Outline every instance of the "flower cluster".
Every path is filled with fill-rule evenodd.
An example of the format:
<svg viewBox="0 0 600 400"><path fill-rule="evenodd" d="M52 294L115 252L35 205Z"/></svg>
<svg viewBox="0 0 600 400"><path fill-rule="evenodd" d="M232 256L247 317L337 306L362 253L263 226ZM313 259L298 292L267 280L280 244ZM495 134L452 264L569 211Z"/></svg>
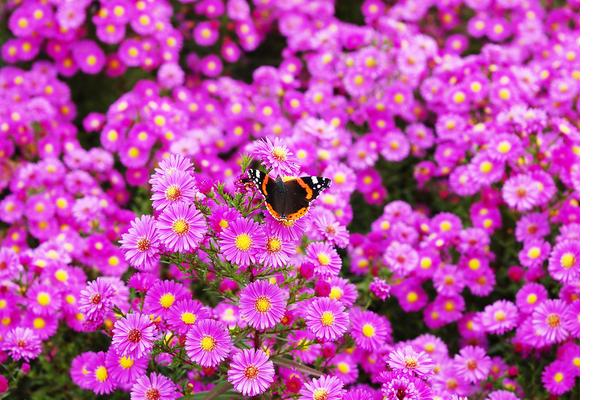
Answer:
<svg viewBox="0 0 600 400"><path fill-rule="evenodd" d="M0 376L0 393L10 387L17 397L33 397L26 382L55 367L57 373L68 374L77 387L101 395L119 396L128 393L132 399L172 399L191 394L323 400L381 399L418 400L478 398L493 400L552 397L578 393L580 272L579 227L579 1L429 0L338 2L331 0L106 0L57 1L9 1L0 13L1 57L8 66L0 67L0 360L7 365ZM289 177L320 176L332 181L319 197L285 188ZM264 199L267 184L255 186L246 174L250 167L268 173L277 188ZM311 202L295 218L273 218L272 206L291 209L296 203ZM85 75L94 74L97 105ZM104 81L113 90L103 105Z"/></svg>

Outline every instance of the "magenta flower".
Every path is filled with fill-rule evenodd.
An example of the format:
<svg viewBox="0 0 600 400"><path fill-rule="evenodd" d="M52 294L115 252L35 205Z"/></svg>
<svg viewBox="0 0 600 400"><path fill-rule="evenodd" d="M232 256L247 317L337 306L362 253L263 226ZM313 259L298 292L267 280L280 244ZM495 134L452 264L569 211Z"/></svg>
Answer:
<svg viewBox="0 0 600 400"><path fill-rule="evenodd" d="M542 381L545 388L550 394L557 395L561 395L571 390L575 383L575 377L570 367L564 362L557 360L546 367L543 372L542 377Z"/></svg>
<svg viewBox="0 0 600 400"><path fill-rule="evenodd" d="M261 241L263 240L263 234L261 228L258 224L251 220L243 218L238 218L229 224L227 228L222 231L220 239L220 244L221 250L225 259L241 267L248 266L256 262L256 256L259 250Z"/></svg>
<svg viewBox="0 0 600 400"><path fill-rule="evenodd" d="M432 359L424 352L416 352L412 346L405 346L396 349L389 354L387 363L391 369L407 374L423 377L427 376L432 370L434 365Z"/></svg>
<svg viewBox="0 0 600 400"><path fill-rule="evenodd" d="M143 215L139 218L137 218L132 222L128 232L124 234L120 243L127 261L133 266L143 271L151 268L160 257L159 250L160 252L158 235L156 227L156 222L152 216Z"/></svg>
<svg viewBox="0 0 600 400"><path fill-rule="evenodd" d="M252 328L263 330L275 327L282 319L286 310L288 295L286 291L266 281L262 280L251 283L241 291L239 303L241 316Z"/></svg>
<svg viewBox="0 0 600 400"><path fill-rule="evenodd" d="M327 243L319 242L313 242L306 248L306 261L315 266L315 274L323 276L335 276L339 274L342 264L341 258L333 246Z"/></svg>
<svg viewBox="0 0 600 400"><path fill-rule="evenodd" d="M231 351L233 345L227 328L222 322L209 319L203 319L193 326L187 335L185 346L186 351L191 360L203 367L215 367L225 359Z"/></svg>
<svg viewBox="0 0 600 400"><path fill-rule="evenodd" d="M156 210L160 211L171 205L179 203L188 203L193 202L197 189L196 189L194 180L189 172L177 170L167 175L158 175L152 184L152 190L153 194L151 198L153 206Z"/></svg>
<svg viewBox="0 0 600 400"><path fill-rule="evenodd" d="M41 354L42 348L42 343L39 337L34 333L32 329L19 327L10 330L5 336L1 345L2 350L8 352L15 361L22 360L28 361L36 358Z"/></svg>
<svg viewBox="0 0 600 400"><path fill-rule="evenodd" d="M246 349L240 351L233 356L228 372L228 380L234 387L239 392L246 396L255 396L265 392L273 382L275 373L273 363L262 350Z"/></svg>
<svg viewBox="0 0 600 400"><path fill-rule="evenodd" d="M486 354L485 350L480 347L474 346L468 346L461 349L458 355L455 356L455 363L457 371L468 381L472 383L476 383L485 380L489 373L492 363L490 357Z"/></svg>
<svg viewBox="0 0 600 400"><path fill-rule="evenodd" d="M146 400L150 399L173 400L180 398L181 394L178 387L168 378L158 373L152 372L149 377L144 375L139 378L138 379L131 389L131 400Z"/></svg>
<svg viewBox="0 0 600 400"><path fill-rule="evenodd" d="M499 300L491 305L486 306L481 315L481 322L486 331L496 334L502 334L515 328L517 324L518 310L514 304L505 300Z"/></svg>
<svg viewBox="0 0 600 400"><path fill-rule="evenodd" d="M305 318L308 329L319 339L327 341L334 341L340 338L347 331L349 323L348 315L345 311L341 302L322 297L318 297L311 300L305 311Z"/></svg>
<svg viewBox="0 0 600 400"><path fill-rule="evenodd" d="M113 298L116 292L115 289L111 283L103 279L97 279L88 283L85 289L81 291L79 303L79 308L87 320L94 321L102 320L102 319L106 313L112 310L113 304Z"/></svg>
<svg viewBox="0 0 600 400"><path fill-rule="evenodd" d="M300 169L296 159L289 149L280 138L276 138L272 141L268 138L254 142L250 153L256 158L264 163L268 170L275 176L298 176Z"/></svg>
<svg viewBox="0 0 600 400"><path fill-rule="evenodd" d="M120 319L115 323L113 331L112 344L119 355L124 356L131 356L137 359L148 355L151 351L158 334L156 327L147 315L138 313L132 313Z"/></svg>
<svg viewBox="0 0 600 400"><path fill-rule="evenodd" d="M304 383L303 387L300 392L300 399L305 400L341 400L346 392L341 381L335 376L325 375L318 378L314 378L310 381Z"/></svg>
<svg viewBox="0 0 600 400"><path fill-rule="evenodd" d="M194 205L189 203L177 203L167 207L160 216L157 223L158 238L168 250L179 252L195 251L203 239L206 232L207 226L204 216L196 210Z"/></svg>
<svg viewBox="0 0 600 400"><path fill-rule="evenodd" d="M370 311L362 311L358 309L353 309L350 313L349 317L351 326L350 333L357 346L365 350L372 351L382 346L389 340L391 328L388 320Z"/></svg>
<svg viewBox="0 0 600 400"><path fill-rule="evenodd" d="M532 323L537 335L541 336L547 344L563 342L570 334L567 328L568 310L568 304L561 300L545 300L535 307L532 314Z"/></svg>

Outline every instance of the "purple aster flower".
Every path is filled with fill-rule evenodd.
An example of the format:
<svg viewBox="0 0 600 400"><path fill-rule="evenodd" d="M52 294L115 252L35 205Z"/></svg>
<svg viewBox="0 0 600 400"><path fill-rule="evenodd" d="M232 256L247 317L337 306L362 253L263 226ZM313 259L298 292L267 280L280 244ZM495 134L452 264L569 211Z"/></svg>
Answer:
<svg viewBox="0 0 600 400"><path fill-rule="evenodd" d="M207 228L207 224L203 215L197 211L194 205L189 203L176 203L167 207L160 216L157 223L158 237L168 250L179 252L186 252L195 250L203 239Z"/></svg>
<svg viewBox="0 0 600 400"><path fill-rule="evenodd" d="M408 375L395 377L383 384L382 389L382 393L388 400L418 400L431 399L432 395L430 387L422 379Z"/></svg>
<svg viewBox="0 0 600 400"><path fill-rule="evenodd" d="M88 382L86 377L91 372L88 368L92 360L96 357L96 353L92 352L85 352L77 356L72 360L70 370L69 372L71 377L75 384L85 389L92 389L87 384Z"/></svg>
<svg viewBox="0 0 600 400"><path fill-rule="evenodd" d="M416 352L412 346L405 346L396 349L389 354L387 364L394 370L400 371L401 373L413 375L421 377L426 377L432 370L434 365L432 360L426 352Z"/></svg>
<svg viewBox="0 0 600 400"><path fill-rule="evenodd" d="M117 383L125 385L132 385L140 376L145 375L149 361L147 357L135 358L128 356L119 356L112 346L107 353L106 358L106 367L110 376L112 376Z"/></svg>
<svg viewBox="0 0 600 400"><path fill-rule="evenodd" d="M341 400L346 392L341 381L335 376L325 375L318 378L314 378L310 381L304 383L303 387L300 392L300 400Z"/></svg>
<svg viewBox="0 0 600 400"><path fill-rule="evenodd" d="M169 310L166 318L169 325L176 331L181 334L185 334L200 320L210 318L210 310L198 301L189 299L176 302Z"/></svg>
<svg viewBox="0 0 600 400"><path fill-rule="evenodd" d="M246 349L235 354L232 359L228 372L228 380L234 387L239 392L246 396L255 396L265 392L273 382L275 373L273 363L262 350Z"/></svg>
<svg viewBox="0 0 600 400"><path fill-rule="evenodd" d="M254 142L251 149L250 154L264 163L268 170L276 176L297 176L300 171L299 165L295 157L281 139L277 137L272 141L268 138Z"/></svg>
<svg viewBox="0 0 600 400"><path fill-rule="evenodd" d="M570 240L556 243L551 252L548 267L548 271L551 277L564 284L575 283L579 282L580 276L580 249L579 242Z"/></svg>
<svg viewBox="0 0 600 400"><path fill-rule="evenodd" d="M342 264L341 258L333 246L327 243L321 242L314 242L309 244L306 250L306 260L315 266L315 274L322 276L335 276L339 274Z"/></svg>
<svg viewBox="0 0 600 400"><path fill-rule="evenodd" d="M193 201L197 191L194 180L189 172L176 170L167 175L158 175L152 182L152 190L153 194L151 198L153 206L156 210L160 211L173 204L182 203L189 203Z"/></svg>
<svg viewBox="0 0 600 400"><path fill-rule="evenodd" d="M137 359L148 355L151 351L158 333L156 327L147 315L138 313L132 313L120 319L115 323L113 331L112 344L119 355L126 356L131 356Z"/></svg>
<svg viewBox="0 0 600 400"><path fill-rule="evenodd" d="M296 247L293 242L284 240L282 237L274 234L263 235L258 246L257 257L259 262L265 265L266 267L276 269L285 266L290 258L291 257L296 254Z"/></svg>
<svg viewBox="0 0 600 400"><path fill-rule="evenodd" d="M90 359L89 363L85 368L90 372L85 375L86 386L96 394L104 395L112 392L117 387L117 383L110 374L106 365L106 353L100 352L95 354L95 356Z"/></svg>
<svg viewBox="0 0 600 400"><path fill-rule="evenodd" d="M481 314L481 322L486 331L496 334L502 334L515 328L517 324L518 311L516 306L512 303L506 300L499 300L494 303L485 307L484 311Z"/></svg>
<svg viewBox="0 0 600 400"><path fill-rule="evenodd" d="M561 300L546 300L537 305L532 314L532 321L533 327L538 335L542 337L548 343L559 343L569 337L570 333L566 326L568 308L568 304Z"/></svg>
<svg viewBox="0 0 600 400"><path fill-rule="evenodd" d="M545 388L550 394L557 395L561 395L571 390L575 384L575 376L568 364L562 361L557 360L546 367L543 372L542 377L542 381Z"/></svg>
<svg viewBox="0 0 600 400"><path fill-rule="evenodd" d="M486 399L487 400L519 400L519 398L512 392L505 390L498 390L491 392Z"/></svg>
<svg viewBox="0 0 600 400"><path fill-rule="evenodd" d="M126 234L124 234L120 243L127 261L133 266L143 271L151 269L160 257L159 251L160 251L155 219L151 216L143 215L131 222L131 226Z"/></svg>
<svg viewBox="0 0 600 400"><path fill-rule="evenodd" d="M311 300L305 311L305 319L308 329L319 339L327 341L334 341L340 338L347 331L349 324L348 314L344 310L342 303L328 298L318 297Z"/></svg>
<svg viewBox="0 0 600 400"><path fill-rule="evenodd" d="M112 310L116 290L110 282L103 279L97 279L88 283L85 289L80 292L79 309L84 315L87 320L94 321L98 321L103 319L106 313Z"/></svg>
<svg viewBox="0 0 600 400"><path fill-rule="evenodd" d="M359 309L353 309L349 315L351 326L350 333L356 344L359 348L371 351L379 348L389 340L391 331L388 320L370 311L363 311Z"/></svg>
<svg viewBox="0 0 600 400"><path fill-rule="evenodd" d="M402 277L407 275L417 267L419 255L409 244L401 243L397 241L393 241L386 249L383 258L384 261L391 271Z"/></svg>
<svg viewBox="0 0 600 400"><path fill-rule="evenodd" d="M286 291L264 280L252 282L241 291L239 303L241 318L246 320L249 325L256 329L264 330L272 328L278 324L285 314L288 296Z"/></svg>
<svg viewBox="0 0 600 400"><path fill-rule="evenodd" d="M147 293L144 305L143 313L150 315L155 319L157 317L166 318L171 308L179 302L191 299L191 294L187 288L181 284L170 280L168 281L160 281L154 284Z"/></svg>
<svg viewBox="0 0 600 400"><path fill-rule="evenodd" d="M386 300L390 295L391 286L384 280L380 278L375 277L373 281L369 287L372 293L378 298L382 300Z"/></svg>
<svg viewBox="0 0 600 400"><path fill-rule="evenodd" d="M152 372L149 377L144 375L139 378L133 386L131 390L131 400L175 400L180 398L181 394L178 387L168 378L158 373Z"/></svg>
<svg viewBox="0 0 600 400"><path fill-rule="evenodd" d="M491 360L482 347L472 346L468 346L463 348L462 348L458 355L455 356L454 363L457 372L463 376L468 381L472 383L476 383L486 379L490 370L492 364Z"/></svg>
<svg viewBox="0 0 600 400"><path fill-rule="evenodd" d="M548 294L546 288L542 285L538 283L528 283L523 286L517 293L516 298L516 303L520 310L525 313L531 313L535 308L535 307L548 298Z"/></svg>
<svg viewBox="0 0 600 400"><path fill-rule="evenodd" d="M5 335L1 344L2 350L8 352L15 361L22 360L28 361L36 358L41 354L42 348L42 343L39 337L35 334L33 330L28 328L17 327L12 329Z"/></svg>
<svg viewBox="0 0 600 400"><path fill-rule="evenodd" d="M538 200L539 192L535 182L530 176L522 174L509 178L504 184L502 194L505 201L509 206L521 211L528 211L536 205Z"/></svg>
<svg viewBox="0 0 600 400"><path fill-rule="evenodd" d="M185 346L186 351L190 359L203 367L216 367L228 356L231 351L233 345L227 328L222 322L209 319L205 319L198 322L187 334Z"/></svg>
<svg viewBox="0 0 600 400"><path fill-rule="evenodd" d="M259 250L259 246L263 239L264 234L260 226L254 221L244 218L238 218L229 224L228 228L224 229L221 234L220 241L221 251L225 259L241 267L246 267L256 262L256 256Z"/></svg>

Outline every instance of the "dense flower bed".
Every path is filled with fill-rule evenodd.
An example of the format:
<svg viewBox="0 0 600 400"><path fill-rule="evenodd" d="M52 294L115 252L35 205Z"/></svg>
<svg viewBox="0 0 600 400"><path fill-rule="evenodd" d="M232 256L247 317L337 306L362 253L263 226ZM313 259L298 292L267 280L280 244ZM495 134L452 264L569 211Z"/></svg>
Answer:
<svg viewBox="0 0 600 400"><path fill-rule="evenodd" d="M0 391L8 398L130 398L138 400L260 397L315 400L385 399L414 400L579 398L579 1L452 0L350 1L314 0L85 0L71 1L9 0L0 16ZM274 218L248 171L257 169L276 177L319 176L332 180L302 218L283 220Z"/></svg>

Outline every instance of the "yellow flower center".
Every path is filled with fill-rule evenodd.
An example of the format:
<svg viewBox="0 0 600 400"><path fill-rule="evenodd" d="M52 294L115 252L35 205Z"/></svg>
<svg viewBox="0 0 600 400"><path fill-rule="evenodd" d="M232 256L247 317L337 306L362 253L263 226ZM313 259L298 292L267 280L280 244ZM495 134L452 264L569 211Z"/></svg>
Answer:
<svg viewBox="0 0 600 400"><path fill-rule="evenodd" d="M280 249L281 251L282 244L281 240L280 240L277 238L271 238L268 240L267 247L268 251L271 252L278 252Z"/></svg>
<svg viewBox="0 0 600 400"><path fill-rule="evenodd" d="M33 324L33 325L35 329L41 329L45 327L46 325L45 319L38 317L34 319Z"/></svg>
<svg viewBox="0 0 600 400"><path fill-rule="evenodd" d="M61 282L64 282L68 280L68 275L67 271L63 269L59 269L54 274L56 279Z"/></svg>
<svg viewBox="0 0 600 400"><path fill-rule="evenodd" d="M510 142L506 141L501 141L503 142L500 142L497 148L497 149L500 153L504 154L508 153L511 149L512 146L511 146Z"/></svg>
<svg viewBox="0 0 600 400"><path fill-rule="evenodd" d="M445 232L449 231L452 227L451 223L448 221L443 221L440 225L440 229L444 232Z"/></svg>
<svg viewBox="0 0 600 400"><path fill-rule="evenodd" d="M164 308L168 308L172 306L175 301L175 297L174 295L170 293L165 293L167 294L162 295L159 300L160 305Z"/></svg>
<svg viewBox="0 0 600 400"><path fill-rule="evenodd" d="M343 373L345 374L349 372L350 370L350 368L348 364L344 362L340 362L337 366L338 370Z"/></svg>
<svg viewBox="0 0 600 400"><path fill-rule="evenodd" d="M527 303L532 304L533 304L538 301L538 296L534 293L532 293L528 295L526 299Z"/></svg>
<svg viewBox="0 0 600 400"><path fill-rule="evenodd" d="M259 372L258 368L252 365L251 365L247 367L244 372L244 376L248 379L254 379L258 376Z"/></svg>
<svg viewBox="0 0 600 400"><path fill-rule="evenodd" d="M362 330L362 334L367 337L373 337L375 334L375 329L373 325L369 323L367 323L363 325Z"/></svg>
<svg viewBox="0 0 600 400"><path fill-rule="evenodd" d="M334 314L330 311L326 311L322 314L321 321L322 325L325 326L330 326L334 323L335 319L335 318Z"/></svg>
<svg viewBox="0 0 600 400"><path fill-rule="evenodd" d="M413 303L417 301L418 299L418 294L416 292L412 291L407 294L407 300L411 303Z"/></svg>
<svg viewBox="0 0 600 400"><path fill-rule="evenodd" d="M95 374L97 381L101 382L105 382L108 378L108 372L106 368L107 367L101 366L96 369Z"/></svg>
<svg viewBox="0 0 600 400"><path fill-rule="evenodd" d="M185 220L180 218L180 219L175 220L172 225L172 231L179 235L183 235L187 233L189 230L189 224Z"/></svg>
<svg viewBox="0 0 600 400"><path fill-rule="evenodd" d="M334 300L338 300L342 297L343 293L342 289L336 286L332 286L330 290L329 298Z"/></svg>
<svg viewBox="0 0 600 400"><path fill-rule="evenodd" d="M317 258L321 266L327 266L330 264L331 260L331 259L328 254L323 253L319 253L317 256Z"/></svg>
<svg viewBox="0 0 600 400"><path fill-rule="evenodd" d="M313 393L313 400L327 400L329 396L327 395L329 394L326 389L322 388L317 388Z"/></svg>
<svg viewBox="0 0 600 400"><path fill-rule="evenodd" d="M181 196L181 190L179 186L175 185L170 185L165 192L165 196L169 201L173 201L178 200Z"/></svg>
<svg viewBox="0 0 600 400"><path fill-rule="evenodd" d="M562 255L560 261L562 267L566 269L571 269L574 265L576 260L574 254L573 254L569 252Z"/></svg>
<svg viewBox="0 0 600 400"><path fill-rule="evenodd" d="M334 182L338 184L342 184L346 182L346 175L340 172L339 172L335 174L333 178Z"/></svg>
<svg viewBox="0 0 600 400"><path fill-rule="evenodd" d="M268 312L271 308L272 306L270 301L267 297L263 296L259 296L255 303L255 309L259 312L264 313Z"/></svg>
<svg viewBox="0 0 600 400"><path fill-rule="evenodd" d="M554 376L553 378L556 383L561 383L564 379L564 374L561 372L557 372Z"/></svg>
<svg viewBox="0 0 600 400"><path fill-rule="evenodd" d="M200 344L202 350L207 351L212 351L216 346L216 342L214 338L210 336L207 335L202 338Z"/></svg>
<svg viewBox="0 0 600 400"><path fill-rule="evenodd" d="M119 359L119 364L123 369L127 369L131 368L134 364L134 359L126 356L124 356Z"/></svg>
<svg viewBox="0 0 600 400"><path fill-rule="evenodd" d="M548 326L555 328L559 326L560 324L560 317L559 315L555 313L550 313L552 314L548 315L547 320Z"/></svg>
<svg viewBox="0 0 600 400"><path fill-rule="evenodd" d="M493 169L493 165L492 163L488 161L485 161L481 163L480 167L480 171L483 173L488 173Z"/></svg>
<svg viewBox="0 0 600 400"><path fill-rule="evenodd" d="M192 325L196 322L197 318L195 314L190 312L183 312L181 316L181 321L188 325Z"/></svg>
<svg viewBox="0 0 600 400"><path fill-rule="evenodd" d="M274 147L272 151L272 156L279 161L283 161L287 160L287 150L281 147Z"/></svg>
<svg viewBox="0 0 600 400"><path fill-rule="evenodd" d="M494 313L494 319L497 321L504 321L506 318L506 313L504 312L505 311L499 310Z"/></svg>
<svg viewBox="0 0 600 400"><path fill-rule="evenodd" d="M248 251L253 243L251 238L248 234L244 233L243 233L235 237L235 245L238 250L243 251Z"/></svg>
<svg viewBox="0 0 600 400"><path fill-rule="evenodd" d="M537 259L541 254L541 249L538 247L532 247L527 253L529 258L533 259Z"/></svg>
<svg viewBox="0 0 600 400"><path fill-rule="evenodd" d="M45 306L46 306L50 303L51 299L50 295L48 293L44 292L40 292L37 296L37 301L40 305Z"/></svg>

